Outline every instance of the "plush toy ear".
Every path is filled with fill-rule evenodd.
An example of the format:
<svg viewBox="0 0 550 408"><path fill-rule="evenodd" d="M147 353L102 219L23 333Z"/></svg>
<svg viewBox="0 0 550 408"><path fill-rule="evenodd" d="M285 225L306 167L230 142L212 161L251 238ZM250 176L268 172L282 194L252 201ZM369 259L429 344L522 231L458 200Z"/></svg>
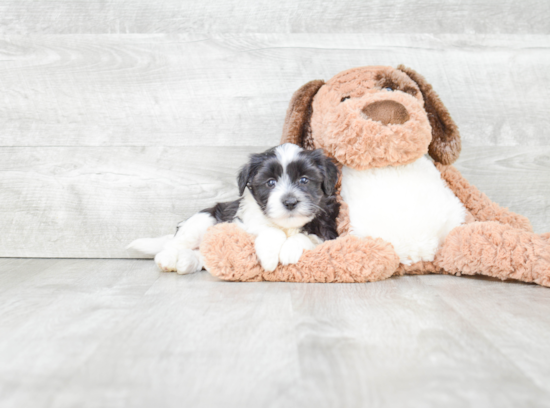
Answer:
<svg viewBox="0 0 550 408"><path fill-rule="evenodd" d="M293 94L287 111L283 129L283 134L281 140L281 144L288 143L292 143L310 150L314 148L311 132L310 121L312 110L311 104L316 93L325 82L322 80L314 80L305 84Z"/></svg>
<svg viewBox="0 0 550 408"><path fill-rule="evenodd" d="M439 97L425 78L413 70L402 65L400 65L396 68L408 75L412 80L416 82L423 96L425 109L432 128L432 139L428 150L431 157L436 161L445 165L450 165L457 159L461 150L461 141L459 132L457 126L451 117L448 111L441 101Z"/></svg>

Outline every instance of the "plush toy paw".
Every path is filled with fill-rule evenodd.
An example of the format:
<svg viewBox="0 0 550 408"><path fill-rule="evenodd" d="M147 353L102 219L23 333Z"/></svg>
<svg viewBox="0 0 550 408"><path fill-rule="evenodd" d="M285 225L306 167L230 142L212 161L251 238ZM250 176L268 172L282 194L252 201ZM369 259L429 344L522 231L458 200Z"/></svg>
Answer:
<svg viewBox="0 0 550 408"><path fill-rule="evenodd" d="M279 256L280 263L283 265L296 264L299 260L305 250L310 250L316 247L309 237L300 233L287 238L283 244L280 251Z"/></svg>
<svg viewBox="0 0 550 408"><path fill-rule="evenodd" d="M297 263L277 266L274 271L266 272L258 260L257 248L268 244L268 240L262 242L234 224L222 223L210 228L204 237L200 249L205 267L211 274L223 280L236 281L265 281L316 282L360 282L375 281L387 278L397 271L399 258L391 244L379 239L363 239L353 236L348 236L325 242L308 251L304 252ZM286 235L278 248L277 255L286 239Z"/></svg>
<svg viewBox="0 0 550 408"><path fill-rule="evenodd" d="M178 252L178 258L176 266L176 270L178 274L188 274L200 271L202 268L202 263L200 260L200 255L198 250L185 249Z"/></svg>
<svg viewBox="0 0 550 408"><path fill-rule="evenodd" d="M283 231L272 228L264 230L258 235L255 241L255 245L256 253L261 265L265 271L271 272L275 270L279 262L279 255L281 247L286 240L286 235Z"/></svg>
<svg viewBox="0 0 550 408"><path fill-rule="evenodd" d="M160 270L167 272L173 272L177 270L177 266L178 256L177 250L173 249L167 249L158 253L155 257L155 262Z"/></svg>

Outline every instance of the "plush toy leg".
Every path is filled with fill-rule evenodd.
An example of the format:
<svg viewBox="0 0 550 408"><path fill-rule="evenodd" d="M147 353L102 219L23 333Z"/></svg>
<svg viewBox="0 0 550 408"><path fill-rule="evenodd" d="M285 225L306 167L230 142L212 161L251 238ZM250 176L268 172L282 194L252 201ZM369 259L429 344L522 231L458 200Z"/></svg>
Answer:
<svg viewBox="0 0 550 408"><path fill-rule="evenodd" d="M454 274L480 274L505 279L515 279L527 282L534 282L543 286L550 286L550 234L538 235L524 230L516 229L508 225L492 222L476 222L455 228L447 237L434 262L447 272Z"/></svg>
<svg viewBox="0 0 550 408"><path fill-rule="evenodd" d="M235 281L280 281L303 282L357 282L376 281L390 277L396 270L399 264L399 258L395 252L392 245L380 239L362 239L352 236L348 236L324 243L309 251L305 251L297 264L284 266L280 264L273 272L266 272L260 265L255 252L254 243L254 237L233 224L219 224L209 229L202 242L200 249L205 267L211 274L224 280Z"/></svg>

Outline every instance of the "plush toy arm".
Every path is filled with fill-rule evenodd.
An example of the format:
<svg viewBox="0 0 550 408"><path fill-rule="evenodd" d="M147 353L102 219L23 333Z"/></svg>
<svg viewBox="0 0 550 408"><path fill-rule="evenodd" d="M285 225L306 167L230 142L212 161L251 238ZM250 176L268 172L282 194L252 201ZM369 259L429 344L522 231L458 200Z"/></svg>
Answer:
<svg viewBox="0 0 550 408"><path fill-rule="evenodd" d="M339 212L336 222L337 222L337 231L339 237L343 237L348 235L350 231L350 227L349 208L347 204L343 200L340 194L338 192L337 199L340 205Z"/></svg>
<svg viewBox="0 0 550 408"><path fill-rule="evenodd" d="M254 246L254 237L234 224L225 223L211 227L205 235L200 247L203 262L207 270L213 275L227 281L279 281L302 282L361 282L382 280L391 276L396 270L399 264L399 257L395 252L392 245L380 239L361 239L350 235L326 242L309 251L305 251L297 264L283 266L279 264L274 272L266 272L259 263Z"/></svg>
<svg viewBox="0 0 550 408"><path fill-rule="evenodd" d="M532 232L532 227L528 219L507 209L501 207L490 199L467 181L453 165L446 166L436 162L436 166L439 170L442 177L450 188L474 217L476 221L495 221L500 223L509 225L515 228L527 231Z"/></svg>

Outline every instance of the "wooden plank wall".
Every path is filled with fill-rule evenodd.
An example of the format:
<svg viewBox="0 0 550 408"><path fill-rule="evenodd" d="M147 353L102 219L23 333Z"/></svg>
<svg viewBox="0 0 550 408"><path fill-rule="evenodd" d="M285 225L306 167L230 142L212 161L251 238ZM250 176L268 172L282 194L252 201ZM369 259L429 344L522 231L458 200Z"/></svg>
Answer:
<svg viewBox="0 0 550 408"><path fill-rule="evenodd" d="M304 1L138 1L106 0L39 2L27 0L3 0L0 9L0 257L131 257L123 247L134 238L171 233L176 223L201 208L236 196L234 176L248 154L278 143L288 100L297 87L314 78L327 79L343 69L364 65L409 65L421 73L432 83L460 127L464 148L458 167L468 179L497 202L529 217L537 232L550 231L550 29L550 3L544 0L475 2L420 0L318 2Z"/></svg>

